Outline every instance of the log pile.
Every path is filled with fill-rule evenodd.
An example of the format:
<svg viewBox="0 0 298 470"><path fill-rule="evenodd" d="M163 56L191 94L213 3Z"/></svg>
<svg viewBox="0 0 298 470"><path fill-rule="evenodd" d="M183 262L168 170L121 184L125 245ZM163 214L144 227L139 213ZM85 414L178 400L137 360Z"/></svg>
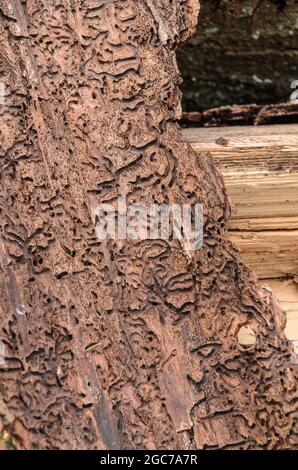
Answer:
<svg viewBox="0 0 298 470"><path fill-rule="evenodd" d="M241 105L231 105L218 107L200 111L184 112L182 116L181 124L187 127L207 127L228 125L233 126L273 124L283 124L298 123L298 100L276 104L264 105L251 104Z"/></svg>
<svg viewBox="0 0 298 470"><path fill-rule="evenodd" d="M226 185L235 207L235 211L229 223L230 236L242 253L244 259L257 273L261 282L272 288L288 315L288 337L298 340L298 286L297 282L298 266L298 125L283 125L194 128L185 129L184 133L195 150L207 152L211 154L224 177Z"/></svg>

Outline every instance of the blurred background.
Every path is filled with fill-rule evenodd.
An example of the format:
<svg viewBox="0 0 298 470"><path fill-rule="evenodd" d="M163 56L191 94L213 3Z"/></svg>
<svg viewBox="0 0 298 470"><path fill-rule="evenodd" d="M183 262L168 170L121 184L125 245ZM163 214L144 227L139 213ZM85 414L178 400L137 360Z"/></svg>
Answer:
<svg viewBox="0 0 298 470"><path fill-rule="evenodd" d="M196 111L226 105L254 103L264 105L289 101L292 92L291 83L298 78L298 0L200 0L201 8L197 33L189 42L181 47L178 52L178 61L184 81L182 88L183 94L183 108L185 112Z"/></svg>

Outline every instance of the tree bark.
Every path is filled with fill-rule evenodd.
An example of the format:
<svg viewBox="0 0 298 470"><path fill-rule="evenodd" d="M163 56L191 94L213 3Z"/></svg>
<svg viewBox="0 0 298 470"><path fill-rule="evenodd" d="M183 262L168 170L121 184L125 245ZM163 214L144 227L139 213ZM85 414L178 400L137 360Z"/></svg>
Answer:
<svg viewBox="0 0 298 470"><path fill-rule="evenodd" d="M196 0L77 0L26 0L1 0L1 76L6 85L6 102L1 108L1 306L1 338L5 346L5 363L1 367L1 391L0 412L3 429L12 433L16 447L24 449L132 449L297 448L297 371L291 364L291 349L284 333L284 316L269 292L258 286L256 276L242 261L227 235L226 222L230 212L229 201L221 178L208 155L195 153L183 139L175 122L180 113L179 75L175 57L176 46L194 30L198 8ZM94 208L101 202L115 202L118 196L126 196L129 203L202 203L204 207L204 246L190 255L178 240L109 240L103 243L96 238ZM252 342L244 342L244 332L251 334Z"/></svg>

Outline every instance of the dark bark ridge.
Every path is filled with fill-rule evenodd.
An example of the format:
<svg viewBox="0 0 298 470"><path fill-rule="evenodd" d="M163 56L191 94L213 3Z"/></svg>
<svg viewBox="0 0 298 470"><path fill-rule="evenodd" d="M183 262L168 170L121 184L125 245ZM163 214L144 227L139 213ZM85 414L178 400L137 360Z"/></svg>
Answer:
<svg viewBox="0 0 298 470"><path fill-rule="evenodd" d="M5 346L5 364L0 366L0 415L2 427L12 433L16 447L26 449L132 449L297 448L297 371L291 364L291 349L284 333L284 317L270 293L258 286L256 276L240 259L237 251L228 239L225 226L231 209L223 183L208 155L196 154L183 140L175 121L180 115L180 78L176 64L175 51L178 43L185 40L195 27L197 4L196 0L53 0L1 0L1 79L6 85L6 104L0 107L1 160L1 242L0 246L1 338ZM179 241L149 240L140 242L111 240L100 243L95 234L94 209L99 202L115 202L118 195L126 196L129 203L202 203L204 207L204 247L189 256ZM255 340L249 347L241 344L239 332L245 327L250 329Z"/></svg>

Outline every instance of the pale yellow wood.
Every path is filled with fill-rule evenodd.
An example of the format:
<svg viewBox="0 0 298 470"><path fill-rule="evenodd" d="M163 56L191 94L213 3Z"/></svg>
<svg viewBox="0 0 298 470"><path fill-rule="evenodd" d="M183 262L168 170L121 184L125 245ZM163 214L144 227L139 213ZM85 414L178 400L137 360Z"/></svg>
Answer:
<svg viewBox="0 0 298 470"><path fill-rule="evenodd" d="M237 210L233 217L238 219L257 218L298 217L298 125L288 125L253 126L185 129L183 133L197 152L210 152L225 179L226 186Z"/></svg>
<svg viewBox="0 0 298 470"><path fill-rule="evenodd" d="M233 219L229 220L228 225L229 230L250 231L255 231L278 230L289 230L298 229L298 216L296 217L283 217L261 218Z"/></svg>
<svg viewBox="0 0 298 470"><path fill-rule="evenodd" d="M200 152L209 152L214 158L218 168L222 172L229 195L234 203L236 211L232 216L228 226L232 239L241 251L244 259L256 272L260 279L286 277L298 274L298 125L278 125L185 129L184 133L194 149Z"/></svg>
<svg viewBox="0 0 298 470"><path fill-rule="evenodd" d="M242 254L242 256L249 266L253 268L261 279L293 276L298 273L298 230L286 230L282 231L264 231L258 232L248 231L244 232L230 231L230 237L237 246Z"/></svg>
<svg viewBox="0 0 298 470"><path fill-rule="evenodd" d="M286 335L293 343L296 353L298 353L298 284L292 280L269 279L261 283L264 285L269 286L282 307L287 315Z"/></svg>
<svg viewBox="0 0 298 470"><path fill-rule="evenodd" d="M261 217L281 217L296 216L298 213L298 173L294 173L287 175L276 174L272 175L256 175L240 174L228 177L223 170L226 186L231 197L236 206L236 212L232 217L241 219L250 217L254 218Z"/></svg>
<svg viewBox="0 0 298 470"><path fill-rule="evenodd" d="M189 128L183 130L183 132L189 142L196 145L209 145L211 143L214 148L227 147L234 147L237 149L240 147L275 147L278 145L286 148L290 146L298 144L297 130L298 124L284 124L281 125L247 126L209 127ZM222 137L227 142L219 141Z"/></svg>
<svg viewBox="0 0 298 470"><path fill-rule="evenodd" d="M298 355L298 284L292 278L298 274L298 125L271 125L263 126L186 129L184 133L194 149L200 152L210 152L224 177L226 186L237 210L228 225L231 239L239 248L245 261L256 271L260 279L260 284L269 286L287 315L286 335L292 342ZM247 335L244 340L251 341L251 337Z"/></svg>

